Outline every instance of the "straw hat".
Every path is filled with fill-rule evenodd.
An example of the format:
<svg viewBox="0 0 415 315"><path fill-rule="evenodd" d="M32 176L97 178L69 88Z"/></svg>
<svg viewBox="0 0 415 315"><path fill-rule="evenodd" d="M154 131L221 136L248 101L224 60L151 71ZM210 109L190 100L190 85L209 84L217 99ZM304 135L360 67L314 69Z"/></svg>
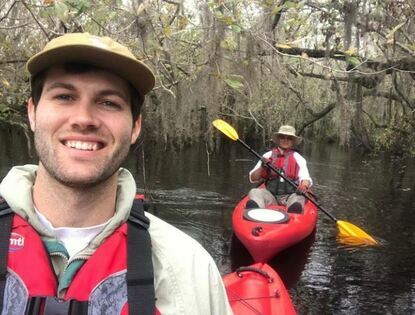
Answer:
<svg viewBox="0 0 415 315"><path fill-rule="evenodd" d="M106 70L116 74L127 81L143 96L153 89L155 82L155 78L151 70L142 62L137 59L128 48L122 45L108 37L95 36L88 33L70 33L53 39L47 43L43 50L31 57L27 63L27 68L32 77L43 70L53 66L69 62L79 62L89 64Z"/></svg>
<svg viewBox="0 0 415 315"><path fill-rule="evenodd" d="M302 139L302 137L296 135L296 131L294 127L289 125L283 125L279 128L278 132L275 132L272 136L272 141L277 144L278 144L278 137L279 135L283 135L290 136L294 138L294 144L298 144L301 143Z"/></svg>

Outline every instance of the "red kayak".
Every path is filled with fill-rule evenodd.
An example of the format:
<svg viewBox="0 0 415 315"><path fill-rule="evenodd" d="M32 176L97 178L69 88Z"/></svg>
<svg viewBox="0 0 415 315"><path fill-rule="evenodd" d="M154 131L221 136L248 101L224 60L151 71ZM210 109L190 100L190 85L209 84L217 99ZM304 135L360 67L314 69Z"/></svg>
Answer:
<svg viewBox="0 0 415 315"><path fill-rule="evenodd" d="M304 207L303 213L287 213L286 206L272 205L264 209L244 209L249 196L245 196L237 205L234 210L232 220L234 233L249 252L253 258L255 262L267 262L278 253L304 239L312 233L316 225L318 212L316 206L311 202L307 200Z"/></svg>
<svg viewBox="0 0 415 315"><path fill-rule="evenodd" d="M268 264L258 263L247 267L241 267L236 271L223 277L224 282L228 297L232 310L235 315L249 315L253 314L270 315L295 315L296 313L289 295L281 279L276 272Z"/></svg>

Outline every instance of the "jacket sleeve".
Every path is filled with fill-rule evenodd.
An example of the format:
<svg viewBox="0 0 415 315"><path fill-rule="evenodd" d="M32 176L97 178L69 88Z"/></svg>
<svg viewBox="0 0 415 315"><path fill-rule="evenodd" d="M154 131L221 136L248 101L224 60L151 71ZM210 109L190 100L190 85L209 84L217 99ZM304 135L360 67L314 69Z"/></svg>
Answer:
<svg viewBox="0 0 415 315"><path fill-rule="evenodd" d="M155 278L156 306L162 315L227 315L232 313L221 276L213 259L205 249L194 239L167 223L157 218L150 214L145 214L151 219L150 228L150 233L152 241L154 274Z"/></svg>
<svg viewBox="0 0 415 315"><path fill-rule="evenodd" d="M199 309L201 314L224 315L229 315L233 314L232 310L231 310L222 279L222 278L215 264L212 259L212 262L208 266L208 279L210 288L209 289L209 301L208 306L211 312L207 313L203 312L203 308Z"/></svg>

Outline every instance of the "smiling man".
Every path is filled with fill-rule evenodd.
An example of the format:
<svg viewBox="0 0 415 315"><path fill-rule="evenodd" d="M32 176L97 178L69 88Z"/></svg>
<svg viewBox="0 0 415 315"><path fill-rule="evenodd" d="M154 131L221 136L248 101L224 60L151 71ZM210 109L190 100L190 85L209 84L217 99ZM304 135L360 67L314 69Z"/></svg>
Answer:
<svg viewBox="0 0 415 315"><path fill-rule="evenodd" d="M125 47L109 38L95 36L85 33L74 33L59 37L49 42L44 49L29 60L27 66L31 76L31 97L28 102L28 115L39 159L39 165L17 166L11 169L0 185L0 260L0 308L3 314L131 314L231 314L221 278L213 259L196 241L163 221L143 211L142 201L135 199L136 186L132 175L120 166L127 156L131 145L137 140L141 129L140 110L146 94L153 88L155 79L150 69L140 61Z"/></svg>
<svg viewBox="0 0 415 315"><path fill-rule="evenodd" d="M288 212L301 213L305 203L304 193L309 189L312 184L312 180L309 173L305 159L297 152L293 148L295 144L299 144L303 139L296 135L296 129L289 125L284 125L279 128L278 132L274 133L272 139L276 147L270 151L266 152L261 159L249 173L249 179L251 183L265 183L266 189L256 188L251 189L249 193L249 199L245 208L264 208L268 205L273 204L287 205ZM298 186L296 190L282 178L263 165L263 161L268 162Z"/></svg>

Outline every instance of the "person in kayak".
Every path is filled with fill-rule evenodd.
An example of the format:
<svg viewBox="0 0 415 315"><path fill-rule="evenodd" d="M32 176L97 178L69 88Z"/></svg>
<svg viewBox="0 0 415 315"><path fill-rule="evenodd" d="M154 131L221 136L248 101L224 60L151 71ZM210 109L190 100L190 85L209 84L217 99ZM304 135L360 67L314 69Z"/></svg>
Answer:
<svg viewBox="0 0 415 315"><path fill-rule="evenodd" d="M294 145L298 144L302 141L301 137L297 136L295 128L289 125L282 125L277 132L273 134L272 139L276 147L264 154L262 158L249 173L249 179L251 183L265 183L267 189L254 188L249 191L249 199L245 208L264 208L270 204L278 204L287 206L288 212L297 213L301 213L305 203L304 193L308 191L312 184L312 180L309 174L306 161L300 154L293 149ZM298 187L294 188L281 177L263 164L268 162L287 177L295 183Z"/></svg>
<svg viewBox="0 0 415 315"><path fill-rule="evenodd" d="M126 47L108 37L93 36L87 33L72 33L55 38L28 61L27 68L31 76L31 96L28 102L28 116L39 161L38 165L14 166L0 184L0 311L4 314L150 314L232 314L221 277L214 260L198 242L164 221L144 211L136 196L136 183L131 173L120 166L126 158L132 144L136 142L140 134L142 121L141 110L145 97L154 87L155 78L151 70Z"/></svg>

